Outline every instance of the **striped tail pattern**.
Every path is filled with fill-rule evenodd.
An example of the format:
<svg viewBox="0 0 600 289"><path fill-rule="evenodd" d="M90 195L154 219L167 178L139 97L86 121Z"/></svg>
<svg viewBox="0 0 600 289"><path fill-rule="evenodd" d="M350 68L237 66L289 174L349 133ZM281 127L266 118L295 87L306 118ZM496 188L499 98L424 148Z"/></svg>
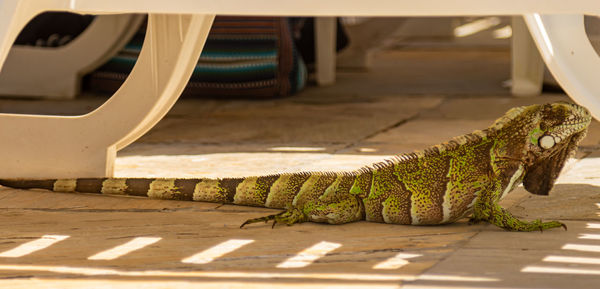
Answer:
<svg viewBox="0 0 600 289"><path fill-rule="evenodd" d="M324 173L320 172L306 173L280 174L255 177L212 179L162 179L126 178L96 178L37 180L0 180L0 185L24 189L34 188L45 189L57 192L73 192L118 195L140 196L159 199L209 202L283 209L294 213L294 219L284 218L283 213L255 220L260 221L276 220L276 222L291 224L303 221L338 223L344 223L364 219L362 200L371 185L370 171L365 169L355 173ZM350 193L352 188L355 194Z"/></svg>
<svg viewBox="0 0 600 289"><path fill-rule="evenodd" d="M450 223L462 217L471 209L480 189L478 184L488 182L483 172L488 168L487 163L483 165L471 165L490 151L489 141L482 146L478 134L457 138L460 143L455 141L420 152L401 155L389 160L352 172L308 172L281 174L242 178L204 179L157 179L115 178L40 180L0 180L0 185L16 188L38 188L61 192L71 192L139 196L161 199L210 202L283 209L282 213L246 221L242 226L250 223L271 221L288 224L308 221L335 224L364 220L377 222L420 225ZM451 160L461 154L464 162L456 163ZM458 174L465 174L471 177L454 178ZM469 142L479 145L463 145Z"/></svg>

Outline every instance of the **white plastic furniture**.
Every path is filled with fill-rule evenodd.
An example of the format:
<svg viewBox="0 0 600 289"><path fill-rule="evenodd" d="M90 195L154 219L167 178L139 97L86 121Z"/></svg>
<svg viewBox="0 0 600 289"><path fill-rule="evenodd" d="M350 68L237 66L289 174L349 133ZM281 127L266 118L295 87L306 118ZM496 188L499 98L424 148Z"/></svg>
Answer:
<svg viewBox="0 0 600 289"><path fill-rule="evenodd" d="M129 41L144 19L144 15L134 14L121 14L119 15L101 15L95 18L84 32L66 45L58 47L38 47L14 45L11 49L0 73L0 95L33 97L34 96L50 99L68 99L73 98L80 93L81 77L100 66L113 56Z"/></svg>
<svg viewBox="0 0 600 289"><path fill-rule="evenodd" d="M511 77L512 81L511 90L511 94L515 96L535 96L541 94L543 83L545 66L534 41L522 16L513 16L512 21L512 30L513 32L511 42Z"/></svg>
<svg viewBox="0 0 600 289"><path fill-rule="evenodd" d="M513 34L512 39L512 80L511 93L516 96L534 96L540 94L544 83L555 83L554 79L546 73L544 62L530 33L522 17L520 16L514 16L512 23ZM600 44L600 18L589 18L584 20L587 37L593 43ZM596 54L600 53L600 49L596 47Z"/></svg>
<svg viewBox="0 0 600 289"><path fill-rule="evenodd" d="M315 72L317 84L321 86L331 85L335 83L336 69L336 46L337 24L335 17L319 17L315 19L315 66L316 70Z"/></svg>
<svg viewBox="0 0 600 289"><path fill-rule="evenodd" d="M149 13L149 21L146 38L139 58L132 72L121 88L103 105L86 115L70 117L31 115L0 114L0 178L44 178L97 177L112 176L116 151L133 142L161 119L175 102L190 76L201 51L215 14L242 15L385 16L517 15L523 15L547 65L563 88L575 101L588 107L596 118L600 118L600 81L596 80L600 72L600 59L593 50L585 34L582 14L600 15L600 0L514 0L496 1L474 0L379 0L365 1L329 0L258 0L249 2L241 0L178 0L162 1L138 0L0 0L0 64L3 63L18 32L38 12L50 10L96 14Z"/></svg>
<svg viewBox="0 0 600 289"><path fill-rule="evenodd" d="M600 119L600 83L598 79L600 72L600 58L592 46L585 31L583 14L560 15L550 15L530 14L525 16L525 20L542 56L546 65L556 80L572 99L578 103L588 108L596 119ZM600 2L596 2L596 7Z"/></svg>

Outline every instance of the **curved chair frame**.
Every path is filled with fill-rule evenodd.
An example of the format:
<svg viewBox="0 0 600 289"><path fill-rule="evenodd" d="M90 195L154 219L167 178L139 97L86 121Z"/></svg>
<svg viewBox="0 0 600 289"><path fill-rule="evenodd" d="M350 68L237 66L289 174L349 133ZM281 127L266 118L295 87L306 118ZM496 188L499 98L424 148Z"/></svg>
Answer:
<svg viewBox="0 0 600 289"><path fill-rule="evenodd" d="M14 45L11 49L0 74L0 95L31 97L35 96L50 99L70 99L79 94L80 90L82 77L102 65L124 47L138 29L144 18L142 14L121 14L117 15L98 15L81 34L66 45L58 47L39 47Z"/></svg>

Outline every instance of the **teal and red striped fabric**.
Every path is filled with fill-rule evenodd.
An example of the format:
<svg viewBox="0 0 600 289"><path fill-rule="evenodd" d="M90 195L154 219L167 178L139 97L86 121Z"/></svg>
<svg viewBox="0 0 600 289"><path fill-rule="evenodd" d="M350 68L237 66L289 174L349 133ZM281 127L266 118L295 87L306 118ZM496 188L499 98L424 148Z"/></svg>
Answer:
<svg viewBox="0 0 600 289"><path fill-rule="evenodd" d="M219 16L215 20L199 61L184 92L184 96L215 97L273 97L290 95L304 88L307 76L305 66L294 45L288 19L279 17L245 17ZM112 93L121 85L135 64L143 42L145 28L142 28L120 53L90 75L89 84L93 91Z"/></svg>

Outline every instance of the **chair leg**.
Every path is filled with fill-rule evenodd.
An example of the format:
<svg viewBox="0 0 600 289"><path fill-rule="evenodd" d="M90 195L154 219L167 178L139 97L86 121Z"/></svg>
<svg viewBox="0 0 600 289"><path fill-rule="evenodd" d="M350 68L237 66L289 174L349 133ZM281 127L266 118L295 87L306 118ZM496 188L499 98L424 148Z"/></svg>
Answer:
<svg viewBox="0 0 600 289"><path fill-rule="evenodd" d="M511 74L512 82L511 93L515 96L535 96L541 94L544 75L544 64L542 59L522 17L520 16L513 16L512 21L512 29L513 31L511 53Z"/></svg>
<svg viewBox="0 0 600 289"><path fill-rule="evenodd" d="M316 60L316 79L319 86L334 84L336 73L336 17L318 17L315 19L316 53L315 52Z"/></svg>
<svg viewBox="0 0 600 289"><path fill-rule="evenodd" d="M528 14L524 18L547 66L557 81L571 98L576 102L588 108L596 119L600 119L600 82L597 78L600 74L600 57L593 48L585 31L583 15L550 15Z"/></svg>
<svg viewBox="0 0 600 289"><path fill-rule="evenodd" d="M50 178L101 177L112 176L116 151L126 146L145 133L159 121L173 105L186 85L198 59L215 15L150 14L147 32L143 47L137 62L129 77L118 91L105 103L87 115L71 117L59 116L0 114L0 138L2 145L0 152L0 178Z"/></svg>

